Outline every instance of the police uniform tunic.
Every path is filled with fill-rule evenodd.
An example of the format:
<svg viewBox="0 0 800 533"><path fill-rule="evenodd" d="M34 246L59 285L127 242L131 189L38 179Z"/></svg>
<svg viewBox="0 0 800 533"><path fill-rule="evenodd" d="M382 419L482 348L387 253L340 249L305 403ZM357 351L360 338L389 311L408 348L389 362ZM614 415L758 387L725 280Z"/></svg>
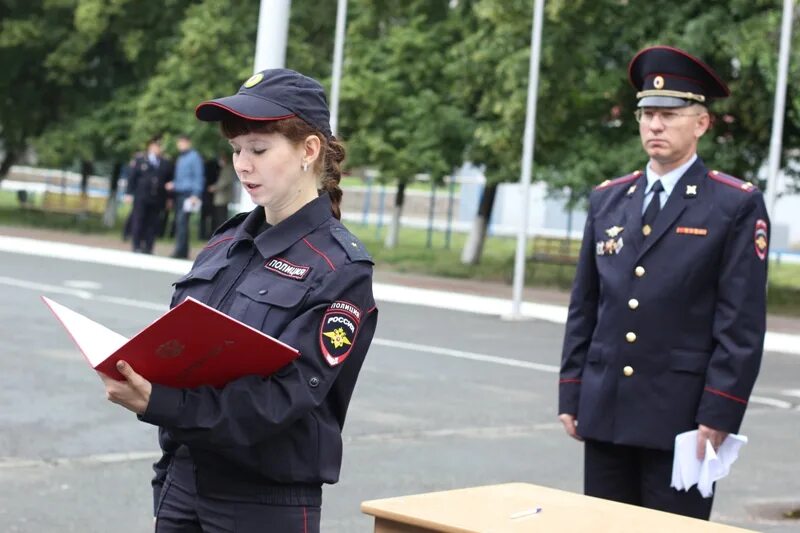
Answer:
<svg viewBox="0 0 800 533"><path fill-rule="evenodd" d="M566 327L559 384L559 412L577 416L577 433L585 439L662 450L672 450L676 434L704 425L730 433L738 432L760 365L765 331L768 219L761 193L749 184L707 168L698 158L678 181L651 229L642 227L642 209L647 181L641 171L601 185L592 193Z"/></svg>
<svg viewBox="0 0 800 533"><path fill-rule="evenodd" d="M342 455L341 431L354 386L375 330L377 311L372 293L372 262L361 243L332 216L330 199L324 194L273 228L266 224L263 207L238 215L222 226L199 255L191 271L175 283L173 306L189 295L298 349L301 357L269 377L249 376L231 382L223 388L175 389L153 384L149 405L140 419L158 426L163 458L155 464L154 501L157 508L167 473L178 482L194 482L197 494L220 499L279 505L320 506L322 484L338 481Z"/></svg>
<svg viewBox="0 0 800 533"><path fill-rule="evenodd" d="M128 179L127 194L131 194L134 198L130 221L133 250L151 253L159 228L161 215L166 206L167 194L165 184L172 179L172 164L164 158L151 158L146 155L136 158L133 169Z"/></svg>

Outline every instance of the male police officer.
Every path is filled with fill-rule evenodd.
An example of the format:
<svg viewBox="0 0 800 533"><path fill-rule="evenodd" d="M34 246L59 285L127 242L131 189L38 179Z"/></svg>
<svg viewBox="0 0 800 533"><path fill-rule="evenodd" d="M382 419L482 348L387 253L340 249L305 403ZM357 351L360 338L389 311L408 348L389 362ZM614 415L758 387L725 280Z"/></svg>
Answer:
<svg viewBox="0 0 800 533"><path fill-rule="evenodd" d="M126 202L133 202L130 223L132 246L134 252L152 254L154 244L159 228L161 216L166 206L167 193L166 186L172 179L172 164L162 156L160 138L154 137L148 143L146 154L136 158L132 164L132 170L128 180Z"/></svg>
<svg viewBox="0 0 800 533"><path fill-rule="evenodd" d="M559 385L559 416L569 435L585 442L585 494L705 519L710 515L712 498L704 499L695 487L686 492L670 488L675 435L698 429L698 458L703 456L707 439L716 449L729 433L737 433L760 366L765 332L765 302L769 225L761 193L752 185L706 167L696 153L697 142L710 126L708 99L729 96L728 88L710 68L687 53L671 47L657 46L640 51L629 64L629 79L638 92L637 118L643 147L650 159L645 170L600 184L592 193L566 328Z"/></svg>

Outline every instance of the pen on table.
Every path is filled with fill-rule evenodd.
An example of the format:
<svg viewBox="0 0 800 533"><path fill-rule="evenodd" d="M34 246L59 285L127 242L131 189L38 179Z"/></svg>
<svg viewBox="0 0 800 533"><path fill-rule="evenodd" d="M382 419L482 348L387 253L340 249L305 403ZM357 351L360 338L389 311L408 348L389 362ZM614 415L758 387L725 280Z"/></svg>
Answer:
<svg viewBox="0 0 800 533"><path fill-rule="evenodd" d="M534 508L518 512L511 514L509 518L513 520L533 515L542 511L541 507Z"/></svg>

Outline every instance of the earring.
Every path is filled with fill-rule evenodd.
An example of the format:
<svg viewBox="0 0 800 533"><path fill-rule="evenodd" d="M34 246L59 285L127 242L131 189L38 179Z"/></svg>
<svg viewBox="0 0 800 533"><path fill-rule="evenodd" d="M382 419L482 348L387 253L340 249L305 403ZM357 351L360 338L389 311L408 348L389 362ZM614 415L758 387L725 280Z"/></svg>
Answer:
<svg viewBox="0 0 800 533"><path fill-rule="evenodd" d="M308 168L308 163L307 161L303 161L302 168L304 172L307 172Z"/></svg>

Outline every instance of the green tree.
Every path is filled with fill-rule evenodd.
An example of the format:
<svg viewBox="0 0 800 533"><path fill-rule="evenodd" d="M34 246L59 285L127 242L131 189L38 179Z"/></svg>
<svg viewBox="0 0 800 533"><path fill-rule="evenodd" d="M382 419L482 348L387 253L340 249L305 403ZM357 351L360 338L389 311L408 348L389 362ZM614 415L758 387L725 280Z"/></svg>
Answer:
<svg viewBox="0 0 800 533"><path fill-rule="evenodd" d="M0 129L6 153L13 160L30 141L38 139L34 145L44 164L63 166L77 159L90 162L101 156L111 159L126 157L133 145L127 141L131 123L130 103L157 62L169 47L173 27L182 16L188 0L167 0L146 6L132 0L52 0L43 1L4 3L6 12L0 30L0 64L10 65L0 83L7 97L0 113Z"/></svg>
<svg viewBox="0 0 800 533"><path fill-rule="evenodd" d="M348 144L351 165L376 167L385 180L397 180L393 221L386 240L389 247L396 244L406 185L418 174L425 173L440 182L463 160L464 147L472 128L470 118L451 96L454 80L447 68L450 57L448 52L462 37L462 27L458 24L457 11L445 0L430 1L422 0L400 3L384 1L356 0L351 3L343 80L341 129Z"/></svg>
<svg viewBox="0 0 800 533"><path fill-rule="evenodd" d="M754 179L767 158L778 47L780 0L691 0L657 10L649 3L627 1L551 0L546 4L542 43L535 151L534 179L546 181L554 189L568 188L574 201L584 198L594 184L641 167L646 159L639 144L636 124L632 117L635 104L634 91L627 81L627 64L637 51L651 44L667 44L686 49L711 64L730 85L734 96L711 106L717 118L715 128L704 137L699 150L709 164L748 179ZM483 226L490 217L495 183L518 180L525 110L532 0L478 0L471 6L475 17L474 31L460 43L458 54L464 69L471 68L477 82L464 86L459 96L478 122L468 152L470 159L485 164L488 181L476 227ZM800 101L790 87L784 139L785 152L798 145ZM800 74L800 48L795 46L791 63L793 76ZM477 261L480 248L461 257L466 261Z"/></svg>

